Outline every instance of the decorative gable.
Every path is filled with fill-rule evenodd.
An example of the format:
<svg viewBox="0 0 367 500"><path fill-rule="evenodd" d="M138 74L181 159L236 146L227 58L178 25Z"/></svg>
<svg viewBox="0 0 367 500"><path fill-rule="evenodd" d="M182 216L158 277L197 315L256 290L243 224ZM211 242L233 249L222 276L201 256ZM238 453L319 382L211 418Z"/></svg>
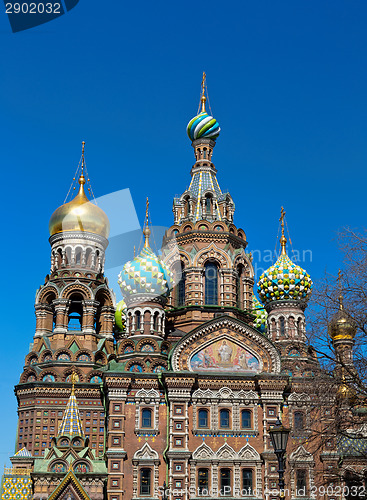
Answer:
<svg viewBox="0 0 367 500"><path fill-rule="evenodd" d="M254 375L261 372L274 373L280 373L281 363L279 353L272 341L250 326L232 317L224 316L209 321L193 330L178 342L174 349L172 356L172 366L175 371L214 372L222 372L237 373L247 375Z"/></svg>
<svg viewBox="0 0 367 500"><path fill-rule="evenodd" d="M151 448L149 444L145 443L143 447L135 452L133 459L133 460L146 461L151 461L158 460L159 456L157 452Z"/></svg>

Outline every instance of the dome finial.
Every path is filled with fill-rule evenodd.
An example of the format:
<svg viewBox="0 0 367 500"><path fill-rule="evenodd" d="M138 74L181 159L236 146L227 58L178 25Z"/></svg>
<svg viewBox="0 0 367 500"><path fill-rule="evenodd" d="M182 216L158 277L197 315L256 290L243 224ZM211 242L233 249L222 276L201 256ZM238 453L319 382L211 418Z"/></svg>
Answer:
<svg viewBox="0 0 367 500"><path fill-rule="evenodd" d="M281 216L279 220L281 223L281 228L282 234L280 239L281 247L281 255L286 255L286 246L287 240L284 233L284 218L286 213L283 206L281 208Z"/></svg>
<svg viewBox="0 0 367 500"><path fill-rule="evenodd" d="M147 196L146 201L146 209L145 220L143 229L143 233L145 237L144 249L145 248L149 248L149 239L151 232L150 228L149 227L148 213L149 209L149 201Z"/></svg>
<svg viewBox="0 0 367 500"><path fill-rule="evenodd" d="M206 112L205 106L206 100L205 94L206 78L206 74L204 70L203 74L201 86L202 91L201 96L201 112Z"/></svg>
<svg viewBox="0 0 367 500"><path fill-rule="evenodd" d="M78 182L80 186L79 193L83 193L84 195L84 188L83 186L86 182L84 175L84 170L85 164L84 157L85 141L82 141L82 148L81 167L81 174L79 178Z"/></svg>
<svg viewBox="0 0 367 500"><path fill-rule="evenodd" d="M71 379L72 387L71 395L74 395L75 393L75 383L78 381L77 374L74 370L71 375Z"/></svg>

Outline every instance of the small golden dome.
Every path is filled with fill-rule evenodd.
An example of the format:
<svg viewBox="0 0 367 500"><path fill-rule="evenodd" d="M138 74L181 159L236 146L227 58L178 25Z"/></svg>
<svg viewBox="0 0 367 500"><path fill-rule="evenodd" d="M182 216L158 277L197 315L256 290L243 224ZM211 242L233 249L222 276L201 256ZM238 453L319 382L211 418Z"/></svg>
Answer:
<svg viewBox="0 0 367 500"><path fill-rule="evenodd" d="M355 321L350 317L344 309L342 297L341 295L339 298L339 309L335 315L333 316L329 325L329 334L333 340L350 339L354 338L357 330L357 326Z"/></svg>
<svg viewBox="0 0 367 500"><path fill-rule="evenodd" d="M50 236L60 232L79 231L88 232L100 235L107 239L109 234L110 226L108 218L104 211L89 200L86 195L84 189L84 185L86 181L83 173L78 180L80 186L79 191L73 200L57 208L50 218L49 227Z"/></svg>

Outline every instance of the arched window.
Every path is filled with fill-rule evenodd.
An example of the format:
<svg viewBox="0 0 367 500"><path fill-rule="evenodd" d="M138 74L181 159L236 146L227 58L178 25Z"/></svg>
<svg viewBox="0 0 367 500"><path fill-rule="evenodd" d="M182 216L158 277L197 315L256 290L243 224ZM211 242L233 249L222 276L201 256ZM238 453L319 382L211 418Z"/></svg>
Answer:
<svg viewBox="0 0 367 500"><path fill-rule="evenodd" d="M218 269L217 265L213 262L207 262L205 265L205 305L218 305Z"/></svg>
<svg viewBox="0 0 367 500"><path fill-rule="evenodd" d="M223 410L220 410L220 427L223 428L229 428L230 426L230 414L229 410L225 409L221 409Z"/></svg>
<svg viewBox="0 0 367 500"><path fill-rule="evenodd" d="M299 431L304 429L304 416L303 412L295 412L294 415L294 428Z"/></svg>
<svg viewBox="0 0 367 500"><path fill-rule="evenodd" d="M284 317L280 317L279 324L280 322L280 335L283 336L285 335L285 322Z"/></svg>
<svg viewBox="0 0 367 500"><path fill-rule="evenodd" d="M250 429L251 427L251 411L247 410L243 410L241 413L241 425L242 429Z"/></svg>
<svg viewBox="0 0 367 500"><path fill-rule="evenodd" d="M83 297L79 294L74 294L71 296L68 315L68 330L82 330L83 318Z"/></svg>
<svg viewBox="0 0 367 500"><path fill-rule="evenodd" d="M150 495L151 493L151 469L147 468L142 468L140 472L140 495Z"/></svg>
<svg viewBox="0 0 367 500"><path fill-rule="evenodd" d="M220 492L221 496L226 495L234 496L231 491L231 470L227 468L222 468L220 471Z"/></svg>
<svg viewBox="0 0 367 500"><path fill-rule="evenodd" d="M252 469L242 469L242 486L243 492L245 496L250 496L254 495L253 490L253 473Z"/></svg>
<svg viewBox="0 0 367 500"><path fill-rule="evenodd" d="M135 314L135 328L136 330L140 330L141 326L141 315L140 311L137 311Z"/></svg>
<svg viewBox="0 0 367 500"><path fill-rule="evenodd" d="M205 468L200 468L198 471L198 491L199 495L208 495L209 493L209 470Z"/></svg>
<svg viewBox="0 0 367 500"><path fill-rule="evenodd" d="M203 428L207 428L208 426L208 410L204 409L200 409L198 412L198 427Z"/></svg>
<svg viewBox="0 0 367 500"><path fill-rule="evenodd" d="M203 158L206 159L207 159L207 148L203 148Z"/></svg>
<svg viewBox="0 0 367 500"><path fill-rule="evenodd" d="M151 428L152 426L152 410L146 408L142 410L142 428Z"/></svg>

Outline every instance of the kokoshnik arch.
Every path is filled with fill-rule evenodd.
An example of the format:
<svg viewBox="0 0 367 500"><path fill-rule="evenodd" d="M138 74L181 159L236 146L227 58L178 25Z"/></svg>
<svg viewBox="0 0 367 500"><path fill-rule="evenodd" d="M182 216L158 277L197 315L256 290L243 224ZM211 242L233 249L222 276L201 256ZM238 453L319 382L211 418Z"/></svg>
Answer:
<svg viewBox="0 0 367 500"><path fill-rule="evenodd" d="M174 491L173 500L211 496L264 498L264 492L277 487L277 463L268 431L279 414L291 429L286 484L292 498L298 498L302 489L309 493L344 456L352 472L362 470L367 461L361 459L360 450L367 449L364 436L358 440L359 451L346 455L340 442L313 449L306 441L311 428L319 423L310 421L312 383L320 367L314 350L308 344L304 311L313 285L308 273L289 259L284 231L284 210L281 215L281 255L261 277L255 288L254 272L244 230L234 224L235 204L230 194L221 192L212 158L220 130L217 120L206 112L205 81L203 77L200 113L188 123L187 130L195 155L189 188L173 201L174 223L164 235L164 254L158 258L149 244L148 206L143 232L146 243L138 255L124 265L118 277L123 300L116 301L104 275L104 262L108 244L109 224L106 214L86 197L83 148L78 192L72 201L57 208L50 220L51 270L35 296L36 330L16 391L19 421L15 455L11 457L13 468L5 470L2 499L154 499L160 498L163 484ZM333 342L346 364L352 365L355 327L346 317L342 305L330 328Z"/></svg>

